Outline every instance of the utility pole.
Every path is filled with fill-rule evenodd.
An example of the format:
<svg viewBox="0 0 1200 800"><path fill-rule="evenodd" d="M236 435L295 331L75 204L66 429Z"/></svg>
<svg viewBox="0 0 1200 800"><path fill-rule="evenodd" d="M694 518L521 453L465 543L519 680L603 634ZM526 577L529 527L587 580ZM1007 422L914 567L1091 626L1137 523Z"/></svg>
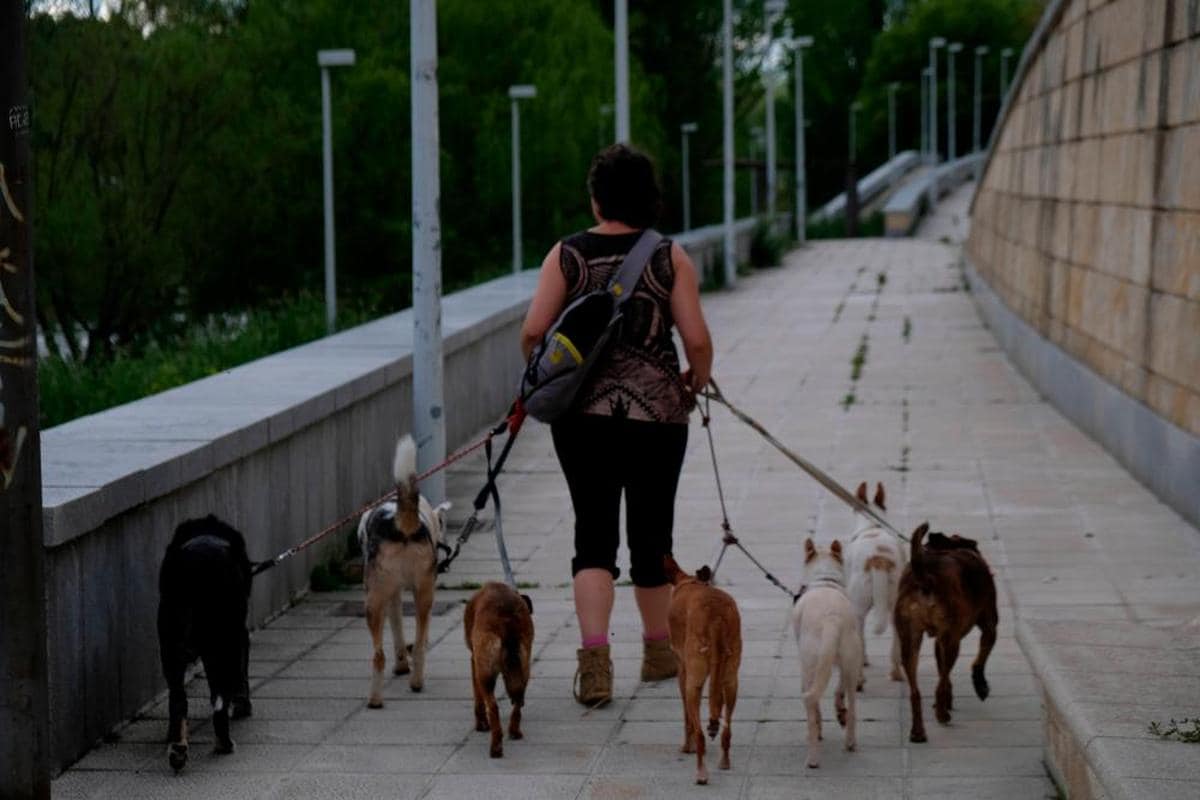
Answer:
<svg viewBox="0 0 1200 800"><path fill-rule="evenodd" d="M929 160L929 150L928 127L929 122L928 103L929 68L926 67L922 70L920 79L921 101L921 134L920 149L922 160L927 164Z"/></svg>
<svg viewBox="0 0 1200 800"><path fill-rule="evenodd" d="M508 93L511 103L512 149L512 205L513 271L517 275L523 268L523 250L521 204L520 120L518 102L522 99L531 99L536 97L536 86L526 84L510 86Z"/></svg>
<svg viewBox="0 0 1200 800"><path fill-rule="evenodd" d="M336 310L337 302L336 279L336 255L333 186L333 162L331 113L330 68L352 66L355 62L355 51L348 49L320 50L317 54L321 77L322 99L323 167L325 260L326 327L328 336L336 331Z"/></svg>
<svg viewBox="0 0 1200 800"><path fill-rule="evenodd" d="M722 37L723 43L723 135L724 279L725 288L732 288L736 282L736 241L734 227L735 207L733 90L732 0L724 0Z"/></svg>
<svg viewBox="0 0 1200 800"><path fill-rule="evenodd" d="M443 460L446 450L441 313L441 239L439 198L440 194L436 0L410 0L411 129L413 316L413 430L418 449L418 469L424 471ZM440 472L425 480L421 491L436 505L445 498L444 472Z"/></svg>
<svg viewBox="0 0 1200 800"><path fill-rule="evenodd" d="M615 0L615 95L616 117L616 142L628 144L631 140L630 125L628 49L628 0Z"/></svg>
<svg viewBox="0 0 1200 800"><path fill-rule="evenodd" d="M795 117L796 139L795 143L796 179L795 221L797 232L797 240L800 245L806 244L807 197L806 192L804 87L803 80L803 51L813 45L813 36L801 36L790 40L794 51L795 67Z"/></svg>
<svg viewBox="0 0 1200 800"><path fill-rule="evenodd" d="M934 37L929 40L929 63L930 75L929 104L930 116L929 129L931 162L936 165L940 159L937 131L937 108L938 104L937 95L938 80L937 75L937 49L946 45L946 39L942 37Z"/></svg>
<svg viewBox="0 0 1200 800"><path fill-rule="evenodd" d="M778 183L777 172L777 141L775 108L776 90L778 82L771 59L774 43L774 28L776 20L786 9L787 4L785 0L765 0L764 7L766 50L762 77L766 94L766 184L768 224L773 226L775 222Z"/></svg>
<svg viewBox="0 0 1200 800"><path fill-rule="evenodd" d="M889 154L889 162L896 157L896 91L899 85L899 82L891 82L888 86L888 117L889 123L888 132Z"/></svg>
<svg viewBox="0 0 1200 800"><path fill-rule="evenodd" d="M26 76L25 0L0 0L0 299L4 300L0 310L0 583L4 597L0 607L0 797L41 800L50 798L47 656L44 596L45 583L38 411L35 304L30 210L32 205L29 95Z"/></svg>
<svg viewBox="0 0 1200 800"><path fill-rule="evenodd" d="M1008 68L1009 60L1014 53L1013 47L1006 47L1001 50L1001 73L1000 78L1001 104L1007 99L1008 83Z"/></svg>
<svg viewBox="0 0 1200 800"><path fill-rule="evenodd" d="M976 46L975 53L974 96L973 123L973 152L978 153L981 149L982 94L982 59L988 52L988 46Z"/></svg>
<svg viewBox="0 0 1200 800"><path fill-rule="evenodd" d="M698 124L694 122L681 123L682 151L681 159L682 163L682 173L683 231L691 230L691 203L690 170L689 136L698 130Z"/></svg>
<svg viewBox="0 0 1200 800"><path fill-rule="evenodd" d="M957 156L956 96L956 86L955 54L962 51L963 47L961 43L955 42L948 45L948 71L947 75L948 85L947 135L948 161L954 161Z"/></svg>

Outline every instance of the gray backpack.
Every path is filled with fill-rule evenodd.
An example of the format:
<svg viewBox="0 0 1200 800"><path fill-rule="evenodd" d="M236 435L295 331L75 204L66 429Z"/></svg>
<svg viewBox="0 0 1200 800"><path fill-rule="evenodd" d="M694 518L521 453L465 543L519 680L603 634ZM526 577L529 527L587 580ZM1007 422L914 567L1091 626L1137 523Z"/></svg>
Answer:
<svg viewBox="0 0 1200 800"><path fill-rule="evenodd" d="M632 294L662 236L652 229L646 229L627 254L605 289L586 293L567 305L532 353L521 380L520 395L525 412L543 422L553 422L569 409L593 365L604 351L622 317L622 306Z"/></svg>

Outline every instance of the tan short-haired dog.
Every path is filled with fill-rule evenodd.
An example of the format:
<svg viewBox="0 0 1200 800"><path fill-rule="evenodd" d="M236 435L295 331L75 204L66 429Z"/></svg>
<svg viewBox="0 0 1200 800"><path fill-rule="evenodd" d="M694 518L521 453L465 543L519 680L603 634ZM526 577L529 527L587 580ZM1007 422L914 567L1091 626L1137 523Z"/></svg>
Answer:
<svg viewBox="0 0 1200 800"><path fill-rule="evenodd" d="M685 734L681 752L697 754L696 783L707 784L704 731L700 723L700 699L705 680L709 678L709 736L715 738L719 729L722 708L725 714L721 741L722 753L719 768L730 769L731 720L737 697L738 679L742 647L740 617L736 603L730 595L710 585L711 571L705 566L694 576L685 573L670 555L664 561L666 575L673 587L669 610L670 641L679 663L678 677L685 721Z"/></svg>
<svg viewBox="0 0 1200 800"><path fill-rule="evenodd" d="M502 729L495 693L497 678L503 676L506 691L512 703L508 732L509 738L515 740L523 738L520 724L526 688L529 682L532 646L534 634L531 599L503 583L489 582L476 592L467 605L464 614L464 627L467 647L471 654L471 670L477 731L491 731L490 756L496 759L503 756Z"/></svg>
<svg viewBox="0 0 1200 800"><path fill-rule="evenodd" d="M435 509L417 490L416 445L408 435L398 442L393 465L393 473L398 492L396 501L384 503L362 515L358 529L358 535L365 563L366 619L374 647L368 708L382 708L383 674L386 662L383 646L383 628L386 619L391 621L395 659L393 674L410 674L409 656L402 627L402 589L412 591L416 613L416 639L412 649L412 660L409 684L412 692L423 690L425 657L437 572L437 545L441 540L444 524L443 515L449 503Z"/></svg>

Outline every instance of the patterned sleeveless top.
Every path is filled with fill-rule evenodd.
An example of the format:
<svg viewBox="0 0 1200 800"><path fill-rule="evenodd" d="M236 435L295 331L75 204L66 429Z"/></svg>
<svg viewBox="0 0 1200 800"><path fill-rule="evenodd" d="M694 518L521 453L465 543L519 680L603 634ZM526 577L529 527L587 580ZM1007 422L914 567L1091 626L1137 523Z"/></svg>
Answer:
<svg viewBox="0 0 1200 800"><path fill-rule="evenodd" d="M609 351L597 362L575 401L573 410L580 413L672 424L686 424L695 400L680 379L680 363L672 336L674 322L669 302L676 272L671 258L671 240L664 238L654 252L633 293L623 306L623 321L610 343ZM604 288L640 235L640 231L626 234L598 234L584 231L562 239L560 266L567 285L567 304L588 292Z"/></svg>

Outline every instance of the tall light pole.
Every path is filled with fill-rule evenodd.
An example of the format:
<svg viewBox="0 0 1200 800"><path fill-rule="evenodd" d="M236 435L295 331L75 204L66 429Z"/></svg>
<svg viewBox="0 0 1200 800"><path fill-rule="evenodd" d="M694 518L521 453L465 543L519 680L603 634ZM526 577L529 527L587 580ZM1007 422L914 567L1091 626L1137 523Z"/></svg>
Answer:
<svg viewBox="0 0 1200 800"><path fill-rule="evenodd" d="M615 10L615 96L616 118L616 141L622 143L630 143L629 71L628 66L628 0L614 0Z"/></svg>
<svg viewBox="0 0 1200 800"><path fill-rule="evenodd" d="M946 40L942 37L934 37L929 40L929 65L930 73L929 106L930 117L929 128L929 136L930 146L929 153L932 163L936 164L940 158L938 145L937 128L938 85L937 74L937 49L945 46Z"/></svg>
<svg viewBox="0 0 1200 800"><path fill-rule="evenodd" d="M614 106L610 103L605 103L600 105L599 110L599 119L600 139L599 146L603 148L608 140L605 131L608 124L608 120L613 114Z"/></svg>
<svg viewBox="0 0 1200 800"><path fill-rule="evenodd" d="M807 196L806 191L804 87L803 78L803 50L813 45L813 36L803 36L790 39L794 53L795 113L796 137L795 141L796 181L795 221L797 233L797 240L802 246L806 241Z"/></svg>
<svg viewBox="0 0 1200 800"><path fill-rule="evenodd" d="M0 313L0 584L3 588L3 608L0 612L0 789L0 797L46 800L51 796L49 768L50 746L45 587L45 553L42 524L42 484L38 414L37 357L32 223L33 199L29 90L26 77L25 3L20 0L0 0L0 187L0 295L6 299Z"/></svg>
<svg viewBox="0 0 1200 800"><path fill-rule="evenodd" d="M736 282L736 244L734 226L735 207L733 97L733 59L732 0L724 0L722 36L723 44L723 152L724 258L724 282L726 287L732 287Z"/></svg>
<svg viewBox="0 0 1200 800"><path fill-rule="evenodd" d="M849 107L849 131L848 154L849 162L852 164L856 163L857 145L857 115L863 104L859 101L853 101Z"/></svg>
<svg viewBox="0 0 1200 800"><path fill-rule="evenodd" d="M897 82L891 82L888 86L888 125L889 161L895 158L896 154L896 93L899 83Z"/></svg>
<svg viewBox="0 0 1200 800"><path fill-rule="evenodd" d="M1001 50L1001 66L1000 79L1001 103L1007 98L1008 85L1008 61L1014 53L1013 47L1006 47Z"/></svg>
<svg viewBox="0 0 1200 800"><path fill-rule="evenodd" d="M928 128L929 124L928 101L928 94L930 71L928 67L921 70L920 84L921 94L921 144L921 157L927 164L929 160L929 145Z"/></svg>
<svg viewBox="0 0 1200 800"><path fill-rule="evenodd" d="M763 81L766 93L766 174L767 212L770 224L774 223L776 210L777 190L777 144L775 106L776 89L778 82L771 57L774 46L774 28L779 15L787 8L786 0L764 0L764 10L766 45L766 52L763 62Z"/></svg>
<svg viewBox="0 0 1200 800"><path fill-rule="evenodd" d="M758 216L760 207L758 191L759 186L758 177L758 159L764 143L764 129L760 126L753 126L750 131L751 139L749 153L751 164L750 202L751 208L751 216Z"/></svg>
<svg viewBox="0 0 1200 800"><path fill-rule="evenodd" d="M956 96L955 82L956 78L955 61L955 55L963 49L962 43L955 42L948 45L948 70L947 74L948 86L947 134L948 158L949 162L955 160L957 155Z"/></svg>
<svg viewBox="0 0 1200 800"><path fill-rule="evenodd" d="M691 229L691 202L689 140L689 135L699 130L696 122L688 122L680 125L682 144L682 188L683 228L685 232Z"/></svg>
<svg viewBox="0 0 1200 800"><path fill-rule="evenodd" d="M511 102L512 149L512 213L513 247L513 271L515 275L523 269L522 217L521 210L520 123L518 102L523 99L531 99L536 97L536 88L532 85L514 85L509 88L508 94Z"/></svg>
<svg viewBox="0 0 1200 800"><path fill-rule="evenodd" d="M413 429L418 448L418 468L423 471L444 459L446 450L441 319L441 256L438 86L437 81L437 27L436 0L410 0L411 137L413 313ZM436 504L445 498L444 471L423 481L422 493Z"/></svg>
<svg viewBox="0 0 1200 800"><path fill-rule="evenodd" d="M973 152L978 153L981 149L982 88L982 59L988 52L988 46L976 46L975 51L974 96L973 123Z"/></svg>
<svg viewBox="0 0 1200 800"><path fill-rule="evenodd" d="M317 59L320 68L322 95L323 172L326 322L327 334L335 332L337 299L336 282L335 232L333 187L333 164L331 115L330 68L354 66L355 60L355 51L351 49L318 50Z"/></svg>

